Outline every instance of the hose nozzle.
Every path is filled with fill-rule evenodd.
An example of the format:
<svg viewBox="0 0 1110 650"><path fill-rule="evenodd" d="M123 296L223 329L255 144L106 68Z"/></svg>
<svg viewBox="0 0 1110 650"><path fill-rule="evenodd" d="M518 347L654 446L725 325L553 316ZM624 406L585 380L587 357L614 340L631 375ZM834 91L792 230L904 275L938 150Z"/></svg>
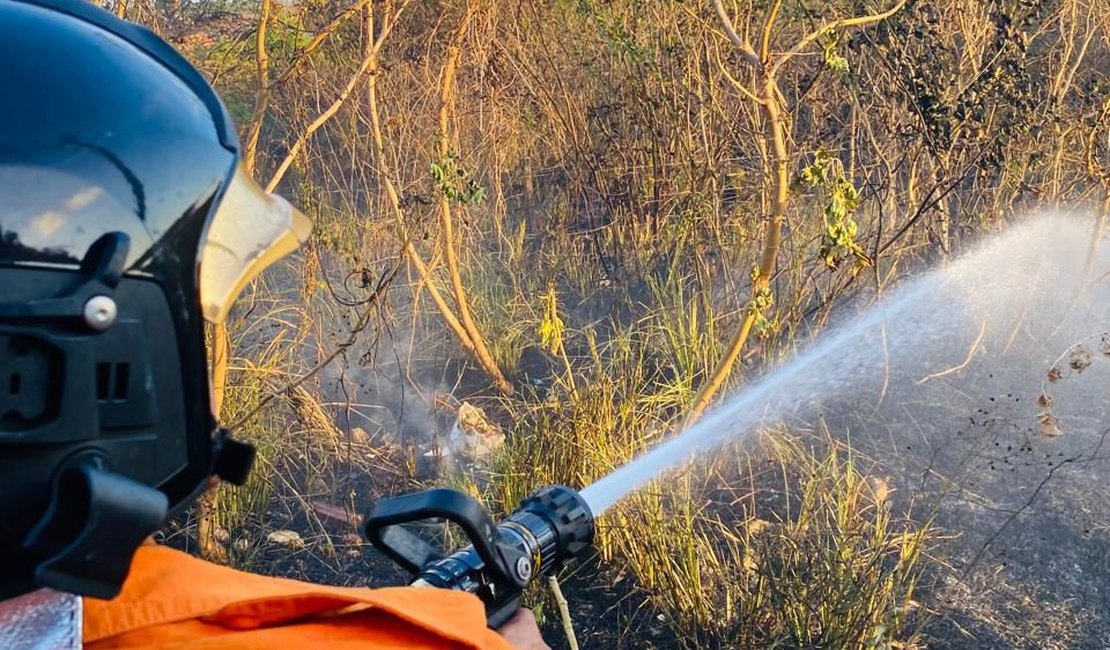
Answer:
<svg viewBox="0 0 1110 650"><path fill-rule="evenodd" d="M477 594L485 603L489 625L495 628L507 621L519 606L520 595L533 579L553 573L568 561L583 554L592 544L595 530L593 515L579 493L565 486L553 485L540 489L524 500L516 510L495 526L487 511L469 494L449 488L439 488L382 500L375 505L365 519L365 535L376 547L415 576L413 585L462 590ZM459 525L471 544L445 558L418 536L399 525L440 518Z"/></svg>

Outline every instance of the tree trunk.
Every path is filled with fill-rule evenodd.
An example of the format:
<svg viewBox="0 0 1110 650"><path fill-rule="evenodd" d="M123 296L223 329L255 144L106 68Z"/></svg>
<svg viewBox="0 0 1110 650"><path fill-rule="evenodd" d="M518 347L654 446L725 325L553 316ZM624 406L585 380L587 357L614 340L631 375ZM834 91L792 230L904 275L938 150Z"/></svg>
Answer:
<svg viewBox="0 0 1110 650"><path fill-rule="evenodd" d="M270 94L269 75L269 62L266 44L266 32L272 9L272 0L261 0L259 21L256 33L256 60L258 87L258 95L246 138L243 144L242 162L249 173L254 174L256 166L257 149L262 127L269 105Z"/></svg>
<svg viewBox="0 0 1110 650"><path fill-rule="evenodd" d="M377 72L371 74L367 90L367 102L376 159L378 176L394 213L395 219L401 232L406 232L405 216L396 187L392 179L386 154L384 136L378 105L377 88ZM404 252L444 320L465 350L476 358L481 357L468 330L452 310L437 287L429 269L407 235L402 234L406 237ZM377 57L380 51L381 37L374 40L374 19L373 6L368 4L365 22L366 38L372 42L372 69L377 70ZM495 365L491 365L502 383L497 387L511 395L512 387L500 374ZM392 19L387 15L386 20Z"/></svg>
<svg viewBox="0 0 1110 650"><path fill-rule="evenodd" d="M734 365L739 358L757 318L763 314L755 302L769 287L781 241L782 226L785 221L789 187L789 159L786 142L786 132L776 79L772 74L764 79L761 98L768 139L775 157L773 165L775 192L770 214L765 225L763 250L756 274L752 281L751 292L741 326L725 354L699 392L681 427L687 428L695 423L709 406L728 378Z"/></svg>
<svg viewBox="0 0 1110 650"><path fill-rule="evenodd" d="M446 264L462 325L472 344L474 354L479 363L501 393L507 395L513 394L513 387L504 377L489 351L482 336L473 319L459 269L455 248L457 244L453 226L451 200L445 193L441 193L439 203ZM449 138L450 114L454 98L456 71L463 41L474 13L473 8L468 6L466 14L453 35L442 73L441 100L439 111L439 140L437 150L441 161L446 160L450 154Z"/></svg>

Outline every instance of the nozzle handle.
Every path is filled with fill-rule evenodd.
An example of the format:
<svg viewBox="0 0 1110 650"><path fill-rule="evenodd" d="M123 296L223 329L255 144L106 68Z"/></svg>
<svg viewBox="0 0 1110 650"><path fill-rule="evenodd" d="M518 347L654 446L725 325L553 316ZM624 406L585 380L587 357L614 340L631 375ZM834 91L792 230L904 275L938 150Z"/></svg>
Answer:
<svg viewBox="0 0 1110 650"><path fill-rule="evenodd" d="M518 552L501 542L500 532L484 507L472 495L450 488L434 488L425 491L383 499L374 505L364 520L364 533L372 544L415 576L428 564L443 558L432 546L400 525L440 518L455 523L462 529L495 582L520 589L527 585L510 568Z"/></svg>
<svg viewBox="0 0 1110 650"><path fill-rule="evenodd" d="M498 630L521 608L521 599L519 593L513 597L507 599L498 605L491 607L487 606L487 624L490 629Z"/></svg>

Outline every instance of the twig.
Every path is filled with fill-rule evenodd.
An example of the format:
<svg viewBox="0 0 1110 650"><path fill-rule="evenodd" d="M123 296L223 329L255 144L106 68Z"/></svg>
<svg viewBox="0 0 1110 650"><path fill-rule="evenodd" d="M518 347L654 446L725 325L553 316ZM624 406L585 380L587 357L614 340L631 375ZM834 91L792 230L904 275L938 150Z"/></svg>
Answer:
<svg viewBox="0 0 1110 650"><path fill-rule="evenodd" d="M775 0L769 10L764 23L760 44L759 60L765 64L771 60L769 55L770 49L771 34L775 21L783 3L782 0Z"/></svg>
<svg viewBox="0 0 1110 650"><path fill-rule="evenodd" d="M275 89L289 79L303 61L307 60L318 47L349 18L368 4L370 0L359 0L355 3L341 12L331 21L317 32L311 40L301 49L295 53L291 61L277 77L268 84L268 89Z"/></svg>
<svg viewBox="0 0 1110 650"><path fill-rule="evenodd" d="M1033 504L1044 487L1049 483L1056 471L1068 464L1076 461L1077 457L1065 459L1050 469L1046 476L1037 486L1030 497L1003 522L983 544L967 566L961 577L965 580L990 546L996 541L1003 531L1019 516Z"/></svg>
<svg viewBox="0 0 1110 650"><path fill-rule="evenodd" d="M258 402L256 406L228 427L233 430L240 428L255 417L274 399L279 396L295 389L314 376L352 345L356 342L358 335L369 325L377 300L388 287L404 265L405 256L398 255L397 261L384 277L379 281L372 295L366 302L366 307L347 339L341 343L318 363L302 376L277 390L272 391ZM409 246L410 242L406 241L404 245Z"/></svg>
<svg viewBox="0 0 1110 650"><path fill-rule="evenodd" d="M344 89L336 99L308 125L291 146L269 181L266 186L266 192L273 192L282 179L300 151L318 130L336 114L374 63L377 55L372 54L365 57L358 68L348 81ZM376 75L377 70L369 72Z"/></svg>
<svg viewBox="0 0 1110 650"><path fill-rule="evenodd" d="M1047 382L1054 381L1063 378L1062 374L1064 361L1078 349L1082 349L1082 346L1098 339L1104 342L1110 337L1110 330L1105 330L1089 335L1070 345L1049 365L1049 369L1046 373L1041 382L1042 393L1047 394L1048 389ZM1061 370L1061 373L1052 378L1053 373L1053 369ZM1075 369L1079 372L1083 371L1081 370L1085 368Z"/></svg>
<svg viewBox="0 0 1110 650"><path fill-rule="evenodd" d="M889 348L885 323L883 323L880 328L881 343L883 355L883 379L878 399L872 411L872 415L878 412L887 394L890 381L890 359Z"/></svg>
<svg viewBox="0 0 1110 650"><path fill-rule="evenodd" d="M720 58L720 53L718 49L714 48L715 57L718 67L730 84L751 100L760 105L765 105L765 101L750 90L740 81L731 74Z"/></svg>
<svg viewBox="0 0 1110 650"><path fill-rule="evenodd" d="M929 380L939 378L959 371L967 367L975 355L975 353L982 341L984 337L986 329L986 320L984 319L981 324L980 330L978 336L969 348L967 356L963 362L957 365L939 372L928 375L917 381L917 384L923 384Z"/></svg>
<svg viewBox="0 0 1110 650"><path fill-rule="evenodd" d="M803 37L791 50L781 55L775 65L779 66L800 53L808 46L824 35L834 30L852 27L863 27L879 22L894 15L906 4L906 0L899 0L892 7L885 11L873 14L846 19L839 19L827 23ZM766 51L763 58L766 60Z"/></svg>
<svg viewBox="0 0 1110 650"><path fill-rule="evenodd" d="M1010 335L1008 338L1006 343L1002 350L1003 355L1004 354L1008 353L1015 341L1021 329L1029 310L1032 301L1031 299L1027 299L1024 304L1021 312L1018 316Z"/></svg>
<svg viewBox="0 0 1110 650"><path fill-rule="evenodd" d="M1085 264L1084 273L1084 278L1090 277L1098 261L1098 253L1099 245L1102 241L1106 227L1107 217L1110 212L1110 177L1108 177L1106 197L1096 219ZM1091 285L1089 284L1080 288L1081 292L1087 290Z"/></svg>
<svg viewBox="0 0 1110 650"><path fill-rule="evenodd" d="M717 14L728 39L740 49L746 61L754 67L758 68L760 65L760 60L753 47L750 43L740 37L736 31L732 21L720 0L714 0L714 6Z"/></svg>
<svg viewBox="0 0 1110 650"><path fill-rule="evenodd" d="M548 583L559 610L564 631L567 637L569 648L572 650L579 650L579 646L577 640L570 615L568 603L563 594L557 578L554 576L549 576Z"/></svg>

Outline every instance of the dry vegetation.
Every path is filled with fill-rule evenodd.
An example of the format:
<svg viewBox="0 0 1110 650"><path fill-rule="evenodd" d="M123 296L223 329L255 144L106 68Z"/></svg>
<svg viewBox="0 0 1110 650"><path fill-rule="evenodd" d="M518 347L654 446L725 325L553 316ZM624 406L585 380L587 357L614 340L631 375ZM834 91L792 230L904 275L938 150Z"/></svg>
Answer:
<svg viewBox="0 0 1110 650"><path fill-rule="evenodd" d="M944 260L966 243L1041 204L1110 212L1110 8L1104 0L875 0L871 2L612 0L395 0L109 1L109 7L166 35L210 77L240 124L246 161L263 183L295 199L317 223L313 242L296 260L254 287L237 321L212 336L223 416L261 444L262 469L246 488L210 499L200 532L204 553L248 564L255 556L246 532L285 511L325 563L338 552L315 501L353 511L379 490L428 479L413 427L431 439L460 399L476 400L511 434L487 468L462 481L504 508L543 482L584 485L700 415L719 395L776 362L825 323L833 306L865 289L876 294L914 268ZM604 576L631 571L636 589L688 647L908 648L920 642L916 598L933 529L927 510L902 517L858 459L825 434L812 439L795 432L757 452L774 470L752 471L750 453L730 453L710 467L632 497L605 520L599 545ZM390 477L367 486L346 478L353 469ZM367 379L390 376L390 391Z"/></svg>

